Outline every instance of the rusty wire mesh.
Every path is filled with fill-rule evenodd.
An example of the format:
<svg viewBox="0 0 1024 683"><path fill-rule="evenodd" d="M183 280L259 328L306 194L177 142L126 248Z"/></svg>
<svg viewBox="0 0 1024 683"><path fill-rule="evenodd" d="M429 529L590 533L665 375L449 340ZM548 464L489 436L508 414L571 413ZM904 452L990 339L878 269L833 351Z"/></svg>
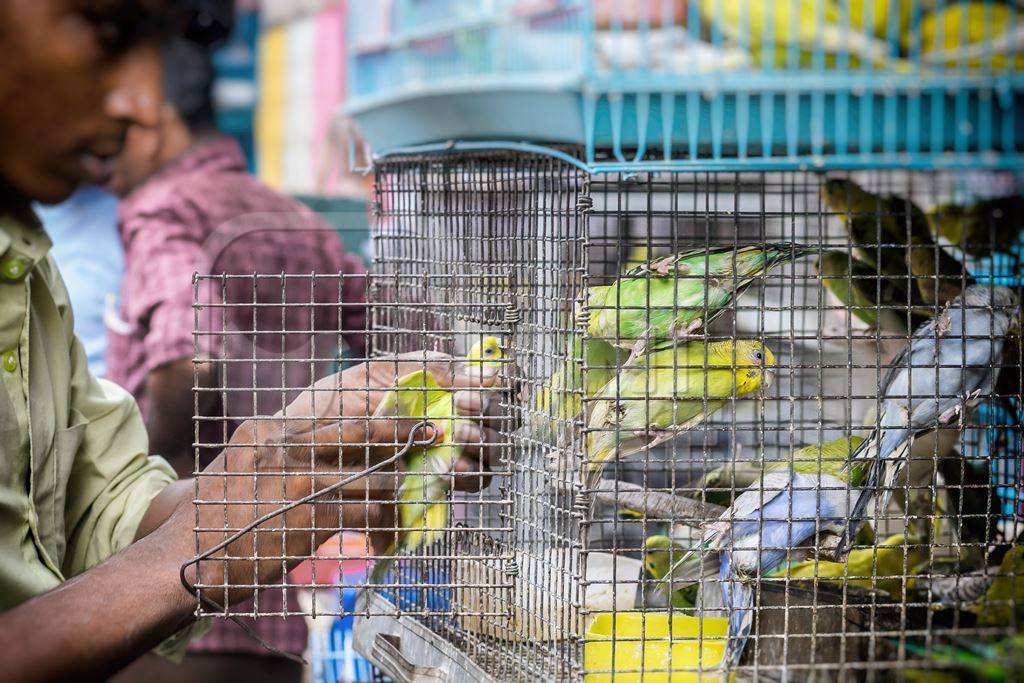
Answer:
<svg viewBox="0 0 1024 683"><path fill-rule="evenodd" d="M448 354L452 368L487 335L501 340L500 378L509 391L496 393L502 428L487 489L441 496L449 511L436 541L405 551L359 605L366 653L393 675L415 664L451 680L722 680L722 653L741 641L724 620L739 611L722 602L721 558L771 554L775 565L730 578L750 589L756 615L734 672L744 680L911 680L923 670L956 668L947 648L1013 635L1024 596L1015 591L1012 549L1020 529L1021 363L1016 331L970 330L965 342L998 349L984 362L963 360L958 371L990 373L997 382L972 395L949 389L965 406L956 417L919 425L888 504L869 506L849 556L836 555L835 520L819 515L819 507L753 514L758 531L806 522L812 527L797 542L724 548L721 557L701 548L702 537L744 489L758 491L766 506L781 490L769 472L788 476L791 496L808 488L796 471L814 477L817 500L841 490L849 503L862 489L824 476L828 461L793 454L802 447L870 433L879 421L887 376L916 333L971 282L991 292L999 281L1019 296L1020 263L1004 231L1020 227L1019 199L965 211L979 194L1020 195L1011 177L992 174L899 173L671 173L589 176L567 163L541 156L479 153L386 159L376 166L374 261L368 280L367 350L345 364L423 350ZM644 266L685 251L771 246L792 252L757 278L712 321L659 345L668 349L755 340L771 353L743 364L734 350L729 372L770 371L773 380L747 392L734 387L716 402L704 379L683 391L679 379L627 386L630 335L621 322L639 311L641 328L692 311L678 301L659 306L619 295L598 302L592 292L617 282L689 278L709 285L705 275ZM196 394L236 392L260 416L282 410L307 384L339 368L339 337L288 349L285 327L261 327L257 305L232 300L226 275L198 279L197 346L224 368L277 362L281 380L270 385L199 388ZM668 538L672 564L690 552L711 562L694 581L658 581L650 537ZM307 591L333 587L317 571L374 558L368 541L321 548ZM337 275L237 276L252 293L262 278L279 290L278 310L289 287L340 289ZM629 439L659 443L607 461L598 479L583 476L606 432L621 450ZM930 214L927 224L980 225L974 236L955 246L947 235L923 243L914 206ZM910 271L906 259L921 250L950 257L967 269L930 276ZM202 612L224 615L227 585L200 585ZM234 417L207 417L220 431L201 445L216 449L228 443ZM687 399L704 418L683 431L672 416ZM668 365L649 373L711 373L714 367L681 368L678 351L668 351ZM266 357L229 340L256 336L277 342L259 344ZM844 303L836 293L838 285L861 287L860 299ZM1020 321L1016 307L997 303L980 308ZM839 204L861 188L872 198L844 209ZM231 312L210 326L202 314L219 307ZM644 425L627 422L630 405L641 405ZM604 312L612 313L600 332L591 323ZM911 368L911 376L939 371L935 365ZM826 260L844 272L823 277ZM733 273L712 284L738 284ZM739 528L727 512L724 529ZM282 501L249 501L270 508ZM322 391L346 391L331 382Z"/></svg>

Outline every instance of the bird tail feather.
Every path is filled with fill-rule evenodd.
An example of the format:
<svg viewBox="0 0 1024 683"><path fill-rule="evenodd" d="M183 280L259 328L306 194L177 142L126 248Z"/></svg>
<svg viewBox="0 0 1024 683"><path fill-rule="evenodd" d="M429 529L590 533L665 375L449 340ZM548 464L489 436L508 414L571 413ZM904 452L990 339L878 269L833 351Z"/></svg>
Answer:
<svg viewBox="0 0 1024 683"><path fill-rule="evenodd" d="M864 516L872 501L878 496L878 508L883 510L887 506L895 480L903 466L911 443L909 431L894 429L881 430L875 429L872 433L853 453L850 458L851 465L858 461L869 461L865 477L848 518L850 522L837 548L837 555L843 556L865 520Z"/></svg>
<svg viewBox="0 0 1024 683"><path fill-rule="evenodd" d="M739 665L748 638L752 628L753 616L753 590L751 585L747 582L732 578L723 583L722 588L725 605L729 610L729 640L726 651L725 662L730 669Z"/></svg>

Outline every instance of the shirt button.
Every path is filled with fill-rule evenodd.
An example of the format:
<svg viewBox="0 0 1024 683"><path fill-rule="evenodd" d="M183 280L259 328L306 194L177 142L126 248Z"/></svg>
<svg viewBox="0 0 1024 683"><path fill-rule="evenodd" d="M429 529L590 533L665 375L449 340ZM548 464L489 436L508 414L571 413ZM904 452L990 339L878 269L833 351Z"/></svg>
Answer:
<svg viewBox="0 0 1024 683"><path fill-rule="evenodd" d="M12 373L16 371L18 366L18 361L16 352L12 350L2 353L2 365L5 370Z"/></svg>
<svg viewBox="0 0 1024 683"><path fill-rule="evenodd" d="M0 262L0 271L6 279L13 280L19 279L25 272L26 264L24 260L19 258L10 258Z"/></svg>

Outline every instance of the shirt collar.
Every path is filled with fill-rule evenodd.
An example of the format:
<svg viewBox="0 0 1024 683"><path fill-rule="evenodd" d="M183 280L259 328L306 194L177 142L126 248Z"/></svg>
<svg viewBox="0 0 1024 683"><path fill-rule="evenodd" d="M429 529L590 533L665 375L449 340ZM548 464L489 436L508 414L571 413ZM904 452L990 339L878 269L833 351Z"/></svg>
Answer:
<svg viewBox="0 0 1024 683"><path fill-rule="evenodd" d="M0 272L7 279L16 279L29 271L45 258L51 247L52 243L35 213L27 209L23 212L0 211Z"/></svg>
<svg viewBox="0 0 1024 683"><path fill-rule="evenodd" d="M244 174L247 170L246 159L241 147L235 139L225 135L219 135L197 142L144 181L121 200L119 208L120 217L132 216L152 202L153 196L160 196L167 192L175 196L174 186L185 176L196 174L238 172ZM125 241L133 236L126 231L125 221L121 220L119 228Z"/></svg>

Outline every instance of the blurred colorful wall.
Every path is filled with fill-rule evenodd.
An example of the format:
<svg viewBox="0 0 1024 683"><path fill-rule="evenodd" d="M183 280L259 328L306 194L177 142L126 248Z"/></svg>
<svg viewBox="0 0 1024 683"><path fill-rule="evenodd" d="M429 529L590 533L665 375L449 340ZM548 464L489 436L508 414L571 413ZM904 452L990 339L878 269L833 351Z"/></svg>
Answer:
<svg viewBox="0 0 1024 683"><path fill-rule="evenodd" d="M213 57L218 76L214 91L220 129L238 139L249 157L250 167L264 182L305 202L336 227L350 250L369 258L367 201L370 185L369 177L349 171L350 123L340 114L345 96L345 73L346 0L237 0L236 26L229 40Z"/></svg>

